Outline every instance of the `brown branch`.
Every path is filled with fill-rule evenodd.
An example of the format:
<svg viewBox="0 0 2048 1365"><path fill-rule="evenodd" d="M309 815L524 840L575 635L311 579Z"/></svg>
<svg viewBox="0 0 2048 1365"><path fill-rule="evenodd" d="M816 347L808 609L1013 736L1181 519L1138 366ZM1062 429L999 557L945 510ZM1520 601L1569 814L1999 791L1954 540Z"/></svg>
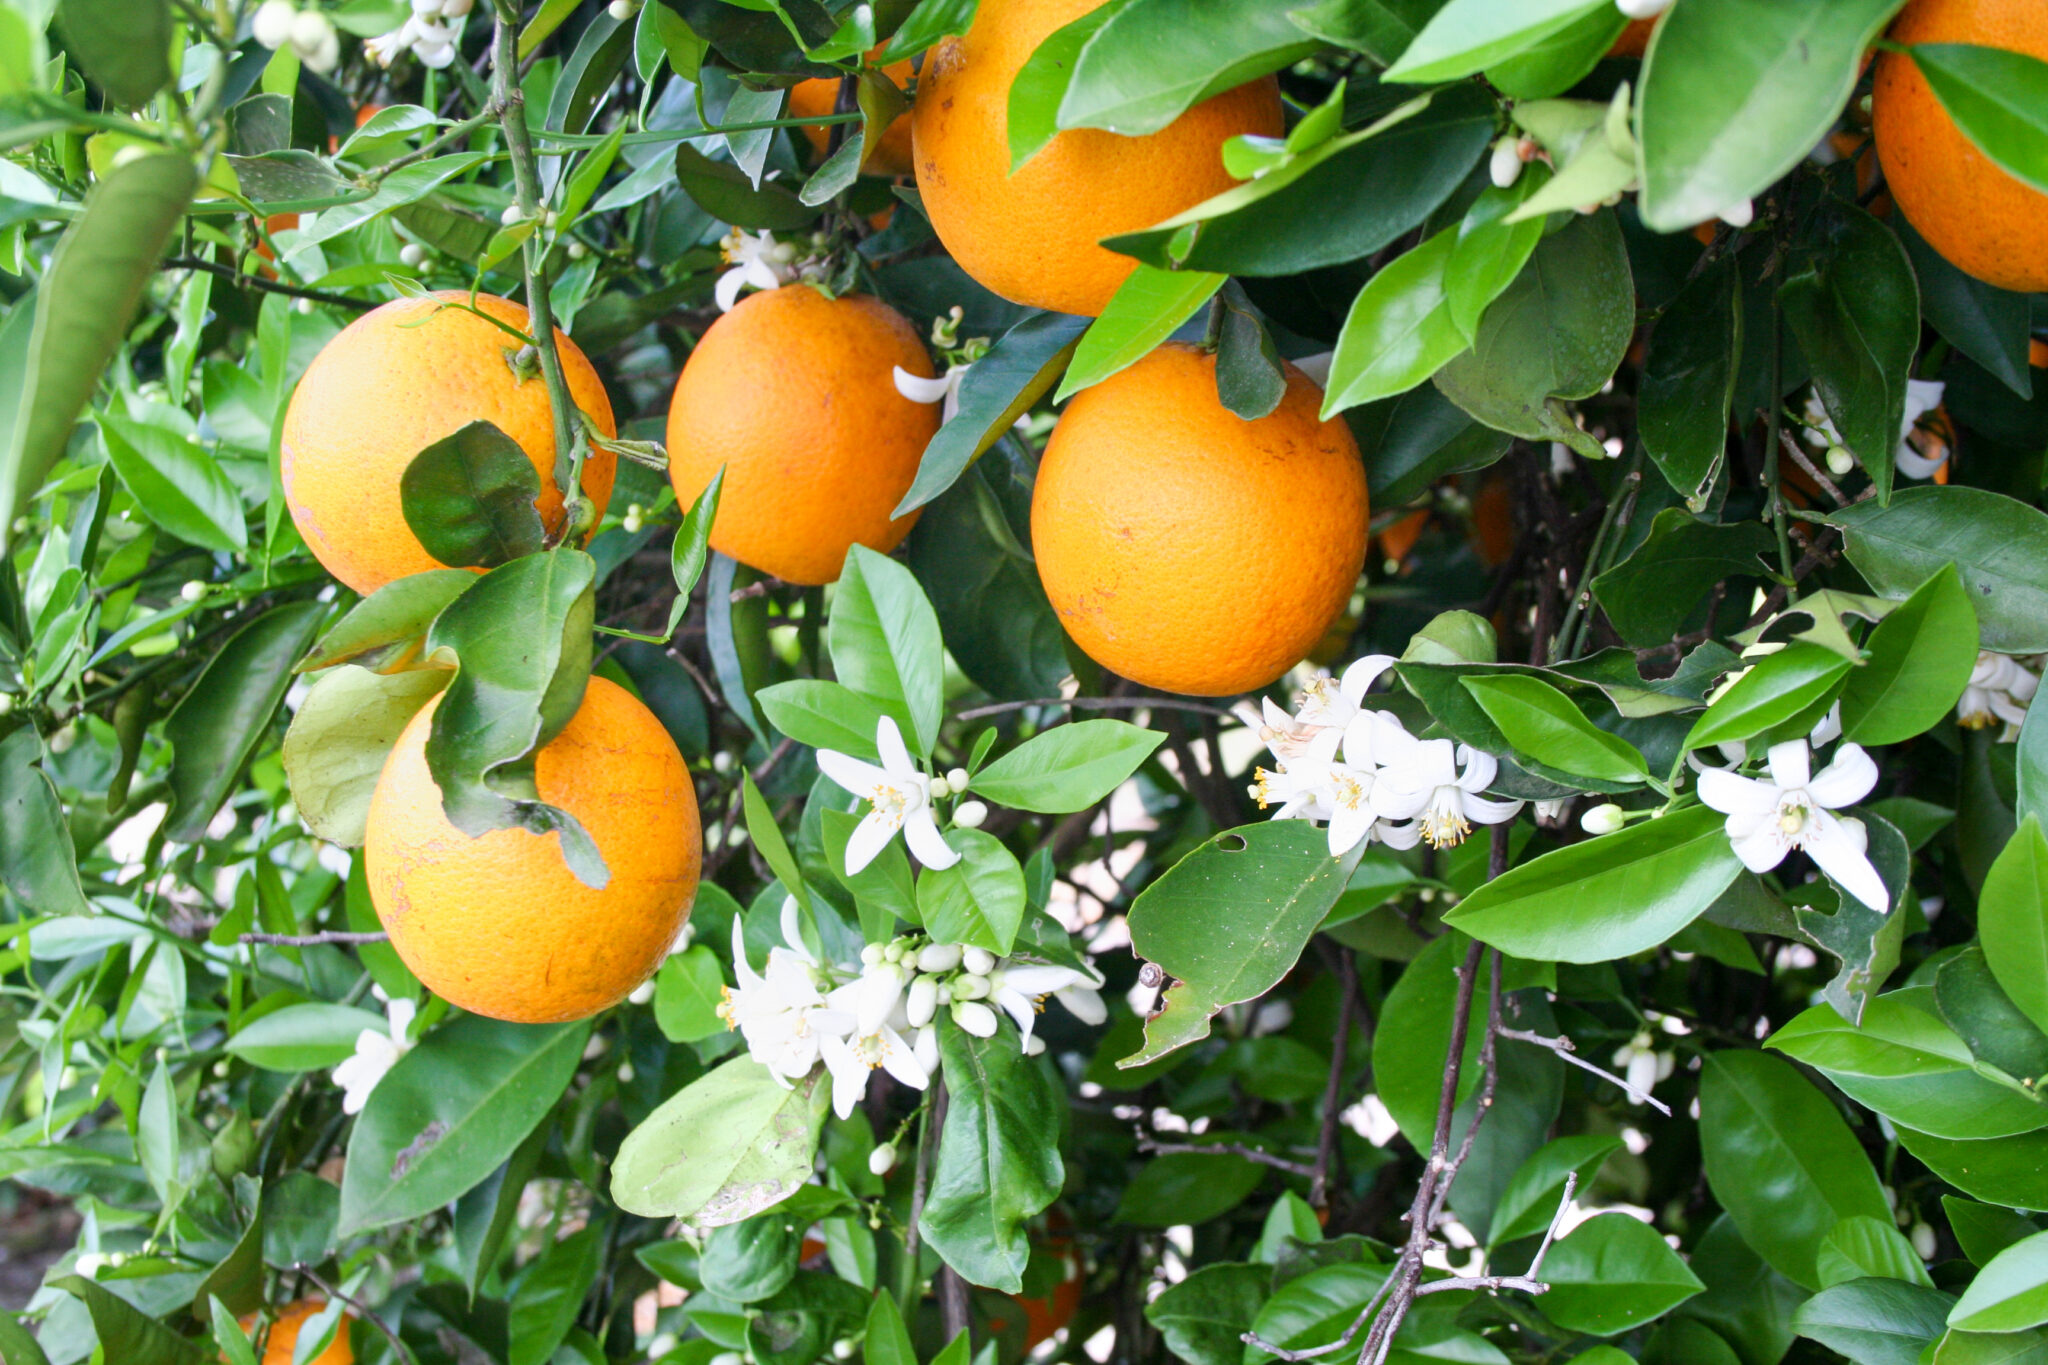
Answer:
<svg viewBox="0 0 2048 1365"><path fill-rule="evenodd" d="M1588 1061L1577 1055L1573 1041L1565 1036L1549 1037L1529 1031L1502 1028L1499 1032L1500 1037L1529 1044L1551 1050L1563 1060L1615 1084L1633 1099L1656 1109L1668 1118L1672 1113L1669 1107L1648 1093L1630 1084L1627 1080Z"/></svg>
<svg viewBox="0 0 2048 1365"><path fill-rule="evenodd" d="M1332 1056L1323 1097L1323 1109L1315 1164L1310 1184L1309 1204L1317 1210L1327 1210L1330 1179L1337 1154L1338 1128L1343 1098L1349 1039L1352 1028L1357 994L1355 957L1352 948L1340 947L1338 952L1339 1014L1332 1045Z"/></svg>
<svg viewBox="0 0 2048 1365"><path fill-rule="evenodd" d="M1779 437L1784 452L1825 491L1834 499L1838 506L1848 505L1849 500L1829 476L1811 462L1800 447L1799 442L1788 432L1780 430Z"/></svg>
<svg viewBox="0 0 2048 1365"><path fill-rule="evenodd" d="M1288 1159L1243 1143L1162 1143L1142 1133L1137 1138L1137 1151L1151 1155L1227 1153L1293 1175L1312 1180L1318 1176L1316 1168L1306 1163Z"/></svg>

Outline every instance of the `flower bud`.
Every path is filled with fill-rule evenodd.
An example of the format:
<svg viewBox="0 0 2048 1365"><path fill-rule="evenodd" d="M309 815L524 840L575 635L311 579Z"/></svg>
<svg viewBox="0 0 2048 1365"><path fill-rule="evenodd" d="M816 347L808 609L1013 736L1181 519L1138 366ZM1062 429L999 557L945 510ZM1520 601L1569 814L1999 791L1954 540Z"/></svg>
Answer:
<svg viewBox="0 0 2048 1365"><path fill-rule="evenodd" d="M968 801L960 804L956 809L953 816L953 825L965 829L979 828L986 820L988 813L988 807L980 801Z"/></svg>
<svg viewBox="0 0 2048 1365"><path fill-rule="evenodd" d="M515 202L507 205L501 213L500 217L501 225L511 227L523 221L525 216L519 204Z"/></svg>
<svg viewBox="0 0 2048 1365"><path fill-rule="evenodd" d="M290 41L297 10L291 0L264 0L252 18L252 35L260 45L274 51Z"/></svg>
<svg viewBox="0 0 2048 1365"><path fill-rule="evenodd" d="M223 1179L231 1179L246 1169L256 1150L256 1135L252 1122L244 1112L235 1111L212 1140L210 1146L210 1162L215 1173Z"/></svg>
<svg viewBox="0 0 2048 1365"><path fill-rule="evenodd" d="M628 997L629 1004L644 1006L653 999L656 990L655 981L649 979L633 990Z"/></svg>
<svg viewBox="0 0 2048 1365"><path fill-rule="evenodd" d="M1660 1083L1667 1079L1674 1073L1676 1066L1676 1054L1671 1052L1661 1052L1656 1054L1657 1062L1656 1080Z"/></svg>
<svg viewBox="0 0 2048 1365"><path fill-rule="evenodd" d="M1616 0L1617 6L1624 15L1632 19L1645 19L1654 18L1667 8L1672 0Z"/></svg>
<svg viewBox="0 0 2048 1365"><path fill-rule="evenodd" d="M967 771L961 767L953 767L946 772L945 777L949 788L956 793L967 791L970 781L970 777Z"/></svg>
<svg viewBox="0 0 2048 1365"><path fill-rule="evenodd" d="M886 960L884 945L868 944L861 949L860 959L864 966L875 966Z"/></svg>
<svg viewBox="0 0 2048 1365"><path fill-rule="evenodd" d="M1611 802L1592 807L1581 816L1580 825L1588 834L1601 835L1613 833L1624 827L1625 815L1621 807Z"/></svg>
<svg viewBox="0 0 2048 1365"><path fill-rule="evenodd" d="M993 992L989 977L972 974L963 974L954 978L952 984L953 995L956 1001L968 1001L985 999Z"/></svg>
<svg viewBox="0 0 2048 1365"><path fill-rule="evenodd" d="M993 969L996 961L995 956L986 949L974 946L967 946L962 949L961 962L966 971L976 976L987 976Z"/></svg>
<svg viewBox="0 0 2048 1365"><path fill-rule="evenodd" d="M936 979L929 976L921 975L912 981L907 991L905 1008L908 1022L913 1028L922 1028L930 1023L936 1012L940 987Z"/></svg>
<svg viewBox="0 0 2048 1365"><path fill-rule="evenodd" d="M1656 1053L1639 1051L1630 1059L1625 1073L1628 1086L1639 1095L1647 1095L1655 1083L1658 1065Z"/></svg>
<svg viewBox="0 0 2048 1365"><path fill-rule="evenodd" d="M1042 1054L1046 1049L1046 1044L1043 1038L1036 1033L1022 1040L1022 1053L1027 1056L1036 1056Z"/></svg>
<svg viewBox="0 0 2048 1365"><path fill-rule="evenodd" d="M936 997L936 1003L941 1006L949 1006L953 1000L953 994L950 986L942 983L938 987Z"/></svg>
<svg viewBox="0 0 2048 1365"><path fill-rule="evenodd" d="M1521 174L1524 164L1518 150L1517 139L1510 137L1499 140L1494 147L1489 165L1489 171L1493 184L1499 188L1506 189L1515 184Z"/></svg>
<svg viewBox="0 0 2048 1365"><path fill-rule="evenodd" d="M949 783L944 775L935 775L928 782L928 794L931 800L943 799L952 793Z"/></svg>
<svg viewBox="0 0 2048 1365"><path fill-rule="evenodd" d="M943 973L951 971L961 964L963 953L962 947L957 944L930 943L920 950L917 956L917 966L919 970L931 973Z"/></svg>
<svg viewBox="0 0 2048 1365"><path fill-rule="evenodd" d="M401 263L412 268L419 268L426 262L428 253L423 245L416 243L407 243L401 249L399 254Z"/></svg>
<svg viewBox="0 0 2048 1365"><path fill-rule="evenodd" d="M608 14L617 22L624 23L633 19L639 8L635 0L612 0L607 8Z"/></svg>
<svg viewBox="0 0 2048 1365"><path fill-rule="evenodd" d="M588 248L580 241L571 240L566 249L566 254L571 261L581 261L588 256Z"/></svg>
<svg viewBox="0 0 2048 1365"><path fill-rule="evenodd" d="M1752 200L1746 199L1723 210L1719 215L1722 221L1739 230L1747 227L1754 221L1754 205Z"/></svg>
<svg viewBox="0 0 2048 1365"><path fill-rule="evenodd" d="M1909 1239L1916 1255L1923 1261L1931 1261L1937 1253L1937 1244L1936 1235L1930 1225L1923 1221L1916 1221L1910 1230Z"/></svg>
<svg viewBox="0 0 2048 1365"><path fill-rule="evenodd" d="M325 14L317 9L308 8L297 12L292 19L289 35L289 41L302 60L310 60L319 53L327 41L333 37L333 29Z"/></svg>
<svg viewBox="0 0 2048 1365"><path fill-rule="evenodd" d="M196 603L200 601L206 596L209 586L205 581L196 580L189 580L181 586L179 595L186 603Z"/></svg>
<svg viewBox="0 0 2048 1365"><path fill-rule="evenodd" d="M992 1037L998 1029L998 1019L993 1010L978 1000L962 1000L952 1005L952 1016L956 1024L971 1035L982 1038Z"/></svg>
<svg viewBox="0 0 2048 1365"><path fill-rule="evenodd" d="M869 1154L867 1164L871 1174L878 1176L886 1175L897 1163L898 1155L894 1144L885 1142L877 1145Z"/></svg>
<svg viewBox="0 0 2048 1365"><path fill-rule="evenodd" d="M95 1278L100 1270L112 1264L109 1257L101 1253L89 1252L76 1257L73 1268L75 1274L88 1278Z"/></svg>
<svg viewBox="0 0 2048 1365"><path fill-rule="evenodd" d="M1827 452L1826 461L1830 473L1837 477L1845 477L1855 469L1855 458L1848 450L1839 445L1832 445Z"/></svg>
<svg viewBox="0 0 2048 1365"><path fill-rule="evenodd" d="M617 1069L617 1078L621 1084L630 1084L634 1079L636 1073L630 1062L622 1062Z"/></svg>

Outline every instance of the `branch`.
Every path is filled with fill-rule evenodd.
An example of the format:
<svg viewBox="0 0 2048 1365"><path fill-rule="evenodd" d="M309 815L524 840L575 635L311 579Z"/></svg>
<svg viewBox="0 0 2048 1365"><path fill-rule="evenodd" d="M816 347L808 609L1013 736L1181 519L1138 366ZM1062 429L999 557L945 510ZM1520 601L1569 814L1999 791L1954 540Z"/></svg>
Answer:
<svg viewBox="0 0 2048 1365"><path fill-rule="evenodd" d="M189 256L178 256L165 259L158 268L195 270L232 281L238 286L363 312L378 305L373 302L335 293L292 285L243 272L233 267Z"/></svg>
<svg viewBox="0 0 2048 1365"><path fill-rule="evenodd" d="M1356 971L1353 949L1340 947L1338 955L1340 1006L1332 1047L1332 1057L1323 1098L1323 1110L1315 1165L1310 1183L1309 1202L1314 1209L1327 1210L1330 1175L1336 1156L1339 1119L1343 1097L1348 1048L1356 1002Z"/></svg>
<svg viewBox="0 0 2048 1365"><path fill-rule="evenodd" d="M963 721L1038 707L1062 706L1082 710L1167 710L1188 712L1232 720L1237 719L1230 711L1206 704L1182 699L1148 696L1132 697L1058 697L996 703L956 712L954 718Z"/></svg>
<svg viewBox="0 0 2048 1365"><path fill-rule="evenodd" d="M1542 1264L1557 1237L1564 1218L1571 1207L1577 1181L1577 1172L1567 1172L1564 1190L1559 1206L1527 1271L1520 1275L1496 1275L1448 1278L1427 1283L1417 1288L1417 1296L1459 1290L1498 1290L1506 1288L1517 1289L1533 1294L1546 1293L1549 1287L1540 1277Z"/></svg>
<svg viewBox="0 0 2048 1365"><path fill-rule="evenodd" d="M1310 1180L1317 1179L1317 1169L1309 1164L1288 1159L1245 1144L1235 1143L1162 1143L1140 1132L1136 1146L1141 1153L1156 1155L1229 1153L1262 1165Z"/></svg>
<svg viewBox="0 0 2048 1365"><path fill-rule="evenodd" d="M1839 506L1845 506L1850 501L1828 475L1810 461L1791 434L1780 430L1779 439L1784 450L1800 468L1816 481L1818 485L1832 497Z"/></svg>
<svg viewBox="0 0 2048 1365"><path fill-rule="evenodd" d="M389 941L389 934L383 931L363 932L327 931L305 935L293 935L258 932L242 933L238 938L239 943L298 947L324 945L347 945Z"/></svg>
<svg viewBox="0 0 2048 1365"><path fill-rule="evenodd" d="M1667 1117L1673 1113L1669 1107L1646 1092L1638 1089L1625 1079L1590 1062L1577 1055L1573 1041L1565 1036L1549 1037L1529 1031L1502 1028L1499 1032L1499 1037L1526 1043L1553 1051L1563 1060L1611 1082L1626 1092L1631 1098L1654 1108Z"/></svg>
<svg viewBox="0 0 2048 1365"><path fill-rule="evenodd" d="M357 1315L375 1326L391 1346L395 1355L407 1365L417 1365L415 1357L395 1332L378 1316L359 1301L327 1283L309 1266L299 1263L294 1266L294 1271L309 1280L332 1299L339 1299L342 1303L355 1311ZM341 1330L345 1332L345 1323Z"/></svg>

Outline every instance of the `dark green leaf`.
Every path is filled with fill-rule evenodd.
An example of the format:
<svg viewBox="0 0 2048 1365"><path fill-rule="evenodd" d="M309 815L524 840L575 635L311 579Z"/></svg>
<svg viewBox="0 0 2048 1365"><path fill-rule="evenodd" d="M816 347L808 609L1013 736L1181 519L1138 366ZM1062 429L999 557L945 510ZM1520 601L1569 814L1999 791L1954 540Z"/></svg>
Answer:
<svg viewBox="0 0 2048 1365"><path fill-rule="evenodd" d="M1976 614L1952 564L1946 566L1875 627L1867 643L1869 660L1851 673L1841 695L1844 738L1867 745L1899 744L1939 723L1961 695L1976 662L1978 635Z"/></svg>
<svg viewBox="0 0 2048 1365"><path fill-rule="evenodd" d="M300 601L274 608L243 627L219 650L165 723L165 734L175 748L170 784L176 801L165 827L168 838L197 844L245 762L264 735L292 679L292 664L304 653L326 613L324 604Z"/></svg>
<svg viewBox="0 0 2048 1365"><path fill-rule="evenodd" d="M1019 1292L1031 1249L1026 1223L1058 1197L1065 1173L1058 1151L1050 1136L1060 1131L1064 1093L1044 1062L1023 1055L1015 1039L1002 1032L982 1040L947 1022L940 1024L942 1063L948 1089L947 1111L919 1229L946 1263L970 1282L1013 1294Z"/></svg>
<svg viewBox="0 0 2048 1365"><path fill-rule="evenodd" d="M746 1220L713 1229L705 1242L698 1272L705 1291L738 1303L751 1303L777 1294L795 1277L802 1236L789 1215L776 1209Z"/></svg>
<svg viewBox="0 0 2048 1365"><path fill-rule="evenodd" d="M863 1349L864 1365L918 1365L917 1357L901 1312L891 1294L885 1292L876 1294L868 1316Z"/></svg>
<svg viewBox="0 0 2048 1365"><path fill-rule="evenodd" d="M1390 1115L1416 1150L1429 1150L1435 1129L1459 987L1457 972L1470 941L1457 934L1445 934L1432 941L1403 971L1380 1008L1379 1016L1384 1026L1375 1029L1373 1050L1375 1088ZM1456 1099L1461 1103L1476 1090L1480 1074L1475 1060L1482 1040L1487 983L1478 981L1469 1000L1483 1027L1468 1029Z"/></svg>
<svg viewBox="0 0 2048 1365"><path fill-rule="evenodd" d="M1923 1263L1895 1222L1860 1215L1842 1219L1823 1241L1817 1255L1817 1272L1825 1288L1864 1278L1886 1278L1933 1287Z"/></svg>
<svg viewBox="0 0 2048 1365"><path fill-rule="evenodd" d="M1287 381L1277 352L1263 324L1248 306L1238 285L1227 284L1221 297L1224 309L1217 353L1216 375L1219 399L1228 410L1249 422L1271 414L1285 395Z"/></svg>
<svg viewBox="0 0 2048 1365"><path fill-rule="evenodd" d="M1982 947L1968 947L1942 963L1934 978L1935 1003L1944 1021L1964 1040L1972 1056L2016 1079L2037 1081L2048 1076L2048 1036L2024 1014L2000 986Z"/></svg>
<svg viewBox="0 0 2048 1365"><path fill-rule="evenodd" d="M1592 583L1594 595L1624 641L1643 647L1667 641L1699 608L1712 586L1730 577L1761 577L1766 570L1760 557L1775 545L1769 529L1752 521L1721 523L1704 520L1680 508L1667 507L1656 514L1647 537L1625 560L1597 576Z"/></svg>
<svg viewBox="0 0 2048 1365"><path fill-rule="evenodd" d="M457 1262L472 1302L484 1278L496 1267L507 1235L515 1228L519 1204L551 1135L551 1127L543 1121L498 1169L455 1202L452 1231ZM333 1227L331 1217L327 1228L331 1235Z"/></svg>
<svg viewBox="0 0 2048 1365"><path fill-rule="evenodd" d="M1544 1264L1543 1275L1550 1288L1542 1299L1545 1316L1562 1327L1609 1337L1654 1319L1706 1287L1652 1227L1625 1213L1611 1212L1592 1217L1556 1243Z"/></svg>
<svg viewBox="0 0 2048 1365"><path fill-rule="evenodd" d="M74 1274L54 1278L49 1284L82 1299L90 1315L93 1332L106 1360L128 1365L204 1365L208 1357L198 1342L184 1338L92 1279Z"/></svg>
<svg viewBox="0 0 2048 1365"><path fill-rule="evenodd" d="M247 550L247 529L240 495L214 458L199 445L166 428L102 413L97 418L110 463L145 515L159 527L182 540L227 554Z"/></svg>
<svg viewBox="0 0 2048 1365"><path fill-rule="evenodd" d="M722 465L693 503L676 531L671 548L670 568L676 590L664 634L671 637L688 608L691 595L709 560L709 538L716 515L726 468Z"/></svg>
<svg viewBox="0 0 2048 1365"><path fill-rule="evenodd" d="M432 1031L377 1084L353 1129L342 1184L340 1234L345 1236L427 1215L476 1186L504 1162L553 1107L573 1076L589 1032L589 1023L527 1027L469 1014Z"/></svg>
<svg viewBox="0 0 2048 1365"><path fill-rule="evenodd" d="M1598 6L1522 51L1491 66L1485 74L1490 85L1517 100L1532 100L1563 95L1587 76L1609 50L1629 20L1618 8Z"/></svg>
<svg viewBox="0 0 2048 1365"><path fill-rule="evenodd" d="M2035 1026L2048 1032L2048 842L2037 819L2030 815L2024 820L1986 875L1979 901L1978 926L1986 959L2004 992Z"/></svg>
<svg viewBox="0 0 2048 1365"><path fill-rule="evenodd" d="M1743 741L1797 721L1837 690L1853 666L1850 660L1821 645L1797 641L1757 662L1700 716L1685 739L1686 749Z"/></svg>
<svg viewBox="0 0 2048 1365"><path fill-rule="evenodd" d="M0 740L0 885L38 915L91 915L76 865L73 844L61 801L51 779L39 764L43 748L34 726L19 726Z"/></svg>
<svg viewBox="0 0 2048 1365"><path fill-rule="evenodd" d="M2009 1246L2037 1234L2041 1229L2030 1217L2009 1209L1980 1203L1945 1194L1941 1201L1952 1231L1965 1257L1981 1267Z"/></svg>
<svg viewBox="0 0 2048 1365"><path fill-rule="evenodd" d="M730 162L714 161L686 141L675 152L676 173L686 195L704 211L720 221L755 231L787 232L805 228L816 220L822 210L802 202L797 195L777 182L763 182L757 189L744 171Z"/></svg>
<svg viewBox="0 0 2048 1365"><path fill-rule="evenodd" d="M2000 289L1974 278L1948 262L1907 224L1895 222L1894 227L1906 247L1919 284L1922 311L1929 323L1958 350L1988 370L2022 398L2031 398L2032 384L2028 353L2031 310L2027 296Z"/></svg>
<svg viewBox="0 0 2048 1365"><path fill-rule="evenodd" d="M2033 1209L2048 1207L2048 1129L2010 1137L1972 1141L1941 1139L1911 1129L1898 1128L1900 1140L1906 1149L1949 1184L1973 1197L2013 1207Z"/></svg>
<svg viewBox="0 0 2048 1365"><path fill-rule="evenodd" d="M1246 1351L1241 1335L1250 1328L1267 1295L1272 1272L1265 1266L1234 1263L1204 1265L1153 1299L1145 1308L1145 1317L1159 1331L1170 1353L1191 1365L1240 1365Z"/></svg>
<svg viewBox="0 0 2048 1365"><path fill-rule="evenodd" d="M1445 289L1445 270L1457 244L1457 231L1447 228L1392 261L1375 274L1354 300L1334 349L1322 414L1325 418L1362 403L1406 392L1430 377L1467 346L1453 321Z"/></svg>
<svg viewBox="0 0 2048 1365"><path fill-rule="evenodd" d="M599 1221L550 1246L525 1267L511 1292L509 1309L510 1365L545 1365L568 1334L602 1264L607 1228Z"/></svg>
<svg viewBox="0 0 2048 1365"><path fill-rule="evenodd" d="M1753 1248L1786 1277L1809 1288L1818 1288L1817 1259L1821 1242L1840 1219L1852 1216L1891 1217L1874 1172L1851 1132L1830 1103L1786 1062L1756 1051L1717 1051L1706 1057L1700 1095L1700 1129L1704 1168L1711 1189Z"/></svg>
<svg viewBox="0 0 2048 1365"><path fill-rule="evenodd" d="M997 838L978 830L955 828L944 833L945 842L962 855L956 863L945 869L927 868L917 882L917 909L923 925L936 941L980 947L1002 956L1010 951L1023 918L1026 901L1024 877L1018 861Z"/></svg>
<svg viewBox="0 0 2048 1365"><path fill-rule="evenodd" d="M454 567L495 567L547 548L548 532L536 505L541 493L540 475L521 447L492 423L477 419L421 450L409 463L401 479L402 508L407 524L433 559Z"/></svg>
<svg viewBox="0 0 2048 1365"><path fill-rule="evenodd" d="M1877 593L1891 598L1904 598L1944 566L1953 562L1977 611L1984 648L2021 655L2048 649L2048 514L2001 494L1978 488L1927 486L1901 490L1886 508L1871 500L1838 510L1829 519L1844 529L1848 557Z"/></svg>
<svg viewBox="0 0 2048 1365"><path fill-rule="evenodd" d="M1290 65L1315 51L1317 45L1287 19L1285 12L1261 0L1220 0L1192 9L1176 0L1128 0L1082 48L1060 105L1058 123L1061 128L1098 128L1132 137L1158 132L1198 102Z"/></svg>
<svg viewBox="0 0 2048 1365"><path fill-rule="evenodd" d="M1334 1343L1387 1279L1388 1267L1355 1261L1320 1267L1285 1283L1260 1307L1251 1328L1260 1339L1294 1351ZM1247 1343L1241 1356L1246 1365L1258 1365L1276 1358L1266 1350Z"/></svg>
<svg viewBox="0 0 2048 1365"><path fill-rule="evenodd" d="M1644 448L1673 489L1695 510L1704 510L1725 458L1738 362L1742 352L1742 293L1736 264L1730 259L1699 274L1669 303L1650 341L1638 389L1639 434ZM1675 589L1669 596L1682 602L1686 593ZM1761 529L1738 522L1742 529Z"/></svg>
<svg viewBox="0 0 2048 1365"><path fill-rule="evenodd" d="M1111 0L1067 22L1043 39L1011 80L1006 110L1007 136L1012 173L1058 135L1060 106L1083 48L1099 29L1131 0Z"/></svg>
<svg viewBox="0 0 2048 1365"><path fill-rule="evenodd" d="M1515 282L1542 238L1544 223L1540 216L1513 223L1504 221L1544 180L1541 172L1530 168L1511 188L1487 187L1460 221L1458 241L1445 270L1445 287L1453 322L1468 341L1476 335L1486 309Z"/></svg>
<svg viewBox="0 0 2048 1365"><path fill-rule="evenodd" d="M2048 193L2048 63L2029 53L1993 45L1937 43L1912 45L1907 51L1944 109L1972 142L2003 170L2041 193Z"/></svg>
<svg viewBox="0 0 2048 1365"><path fill-rule="evenodd" d="M67 52L93 83L124 108L144 106L171 78L170 55L173 40L171 7L167 0L62 0L57 17Z"/></svg>
<svg viewBox="0 0 2048 1365"><path fill-rule="evenodd" d="M1399 396L1348 410L1344 415L1365 455L1371 497L1375 506L1397 505L1410 501L1428 485L1448 475L1486 468L1505 456L1512 438L1474 421L1433 386L1421 386Z"/></svg>
<svg viewBox="0 0 2048 1365"><path fill-rule="evenodd" d="M1495 1245L1542 1234L1557 1216L1567 1175L1577 1174L1577 1191L1585 1191L1609 1155L1623 1146L1620 1138L1603 1135L1585 1135L1556 1138L1531 1155L1517 1171L1497 1202L1488 1239Z"/></svg>
<svg viewBox="0 0 2048 1365"><path fill-rule="evenodd" d="M1636 783L1648 777L1648 768L1640 752L1630 743L1595 726L1565 694L1534 676L1504 674L1462 678L1462 682L1517 751L1547 766L1614 783Z"/></svg>
<svg viewBox="0 0 2048 1365"><path fill-rule="evenodd" d="M1380 66L1390 65L1414 40L1445 0L1317 0L1291 11L1290 18L1308 33L1332 44L1364 52Z"/></svg>
<svg viewBox="0 0 2048 1365"><path fill-rule="evenodd" d="M884 64L901 60L928 49L944 37L964 33L972 22L977 8L977 0L920 0L874 60Z"/></svg>
<svg viewBox="0 0 2048 1365"><path fill-rule="evenodd" d="M1794 1322L1800 1334L1865 1365L1919 1365L1923 1351L1942 1335L1952 1297L1924 1286L1895 1280L1861 1279L1837 1285L1814 1296L1799 1309Z"/></svg>
<svg viewBox="0 0 2048 1365"><path fill-rule="evenodd" d="M848 877L844 872L846 844L859 819L846 811L828 810L822 812L822 828L827 860L839 880L863 907L872 906L891 917L886 931L893 935L895 919L915 924L921 922L910 865L901 843L893 840L857 874ZM879 941L872 934L868 941Z"/></svg>
<svg viewBox="0 0 2048 1365"><path fill-rule="evenodd" d="M750 773L742 773L743 813L748 836L785 892L807 910L811 908L811 898L796 861L768 803Z"/></svg>
<svg viewBox="0 0 2048 1365"><path fill-rule="evenodd" d="M1175 1153L1152 1157L1123 1190L1116 1212L1116 1221L1148 1227L1202 1224L1227 1212L1249 1197L1262 1181L1265 1168L1241 1156L1227 1152L1205 1153Z"/></svg>

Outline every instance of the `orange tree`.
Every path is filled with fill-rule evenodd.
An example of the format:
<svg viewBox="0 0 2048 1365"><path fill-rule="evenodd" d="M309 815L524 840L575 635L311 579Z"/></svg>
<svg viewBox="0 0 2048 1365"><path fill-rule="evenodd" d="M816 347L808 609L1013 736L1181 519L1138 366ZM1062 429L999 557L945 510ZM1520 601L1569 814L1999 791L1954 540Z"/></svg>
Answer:
<svg viewBox="0 0 2048 1365"><path fill-rule="evenodd" d="M1054 1362L2015 1362L2048 1356L2048 722L2031 710L2047 650L2048 18L2020 0L0 0L0 1175L77 1208L81 1231L0 1329L4 1365L764 1365Z"/></svg>

